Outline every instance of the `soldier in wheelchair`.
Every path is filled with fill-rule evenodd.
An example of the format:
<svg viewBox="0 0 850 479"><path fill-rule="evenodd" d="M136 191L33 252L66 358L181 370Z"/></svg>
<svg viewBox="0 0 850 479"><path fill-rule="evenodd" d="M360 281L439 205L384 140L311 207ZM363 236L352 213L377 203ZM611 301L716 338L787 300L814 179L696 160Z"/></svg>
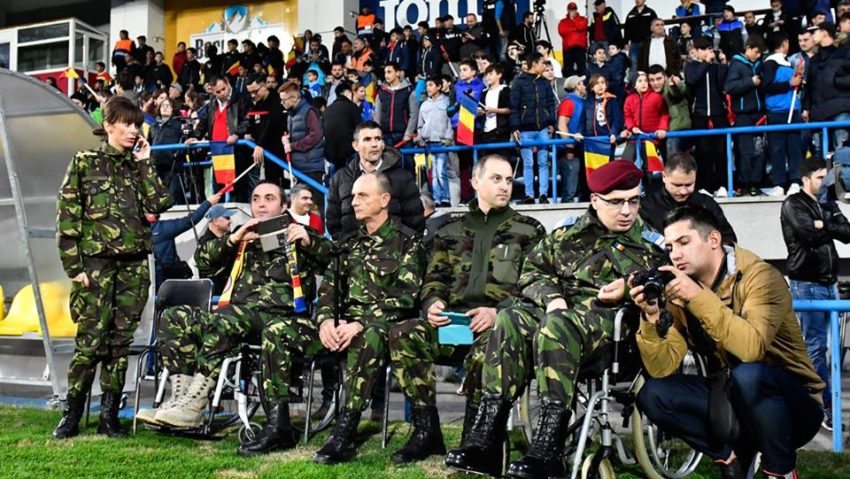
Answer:
<svg viewBox="0 0 850 479"><path fill-rule="evenodd" d="M563 477L565 473L563 454L579 368L613 337L615 316L623 305L622 301L603 302L605 290L601 288L616 279L621 287L630 274L656 266L663 261L662 236L646 227L638 215L642 172L628 161L613 161L591 173L588 184L592 192L590 209L574 224L555 230L534 248L525 262L519 284L523 299L510 308L500 311L486 348L482 382L484 395L470 432L463 440L460 449L450 452L446 460L448 466L456 469L497 476L501 474L506 424L511 406L535 375L542 405L531 446L524 457L510 465L507 475L520 478Z"/></svg>
<svg viewBox="0 0 850 479"><path fill-rule="evenodd" d="M792 306L791 296L781 273L749 251L737 246L724 245L715 219L708 211L697 207L683 207L668 217L664 224L665 240L673 266L661 267L673 276L664 289L667 305L666 311L660 309L657 301L648 301L644 286L633 286L628 293L643 312L636 340L649 378L637 397L637 406L653 423L714 459L721 469L723 478L745 478L756 453L762 453L762 469L766 477L796 478L796 449L809 442L819 429L823 416L821 393L825 386L812 366ZM689 349L709 356L709 378L678 374L678 368ZM611 299L623 298L626 288L613 284L608 287Z"/></svg>
<svg viewBox="0 0 850 479"><path fill-rule="evenodd" d="M238 350L243 342L252 338L257 342L264 329L318 342L318 332L310 316L308 307L297 308L298 289L303 293L302 306L309 305L315 293L315 276L324 272L330 256L330 241L314 234L292 221L285 212L286 203L284 193L278 185L263 181L253 189L251 207L253 218L234 232L203 244L196 257L207 270L230 264L230 279L221 297L219 308L212 312L193 307L177 306L164 311L159 327L158 336L164 365L170 373L172 396L157 409L140 411L137 418L143 421L176 428L194 428L200 425L210 392L220 371L224 358ZM294 446L295 442L289 424L286 382L290 379L287 364L271 344L267 346L264 341L260 360L267 395L271 402L267 425L258 438L262 443L260 449ZM262 221L281 216L289 245L298 251L294 255L289 247L274 249L262 246L258 226ZM300 285L293 281L294 264L300 272Z"/></svg>

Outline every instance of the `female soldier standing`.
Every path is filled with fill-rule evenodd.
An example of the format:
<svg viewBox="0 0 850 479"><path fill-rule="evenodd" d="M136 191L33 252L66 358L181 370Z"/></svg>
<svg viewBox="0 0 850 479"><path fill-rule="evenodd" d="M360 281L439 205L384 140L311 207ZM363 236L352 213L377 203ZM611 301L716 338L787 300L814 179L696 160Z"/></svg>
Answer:
<svg viewBox="0 0 850 479"><path fill-rule="evenodd" d="M101 410L98 432L113 437L125 437L117 418L128 362L129 348L146 302L150 282L147 258L152 249L151 232L144 213L159 213L169 208L172 204L150 158L150 146L139 131L144 119L142 111L125 97L114 97L105 104L103 128L93 132L106 139L99 149L78 152L70 164L58 198L57 238L63 267L72 281L70 304L72 318L77 325L74 355L69 366L67 399L62 420L52 434L61 440L79 434L79 423L94 376L97 363L101 363Z"/></svg>

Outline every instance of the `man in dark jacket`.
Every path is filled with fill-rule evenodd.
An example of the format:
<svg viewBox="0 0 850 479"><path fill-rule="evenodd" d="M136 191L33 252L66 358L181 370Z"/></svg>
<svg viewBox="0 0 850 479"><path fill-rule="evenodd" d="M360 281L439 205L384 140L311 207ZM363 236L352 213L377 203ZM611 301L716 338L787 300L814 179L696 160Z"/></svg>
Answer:
<svg viewBox="0 0 850 479"><path fill-rule="evenodd" d="M154 56L155 61L155 65L149 70L146 84L152 86L157 89L167 89L172 83L174 78L170 68L164 63L164 57L162 52L156 52Z"/></svg>
<svg viewBox="0 0 850 479"><path fill-rule="evenodd" d="M727 71L726 65L716 62L711 38L701 37L694 40L694 46L697 52L697 61L689 62L685 67L685 81L691 98L692 114L692 128L697 129L724 128L728 126L725 101L722 89L725 82ZM698 169L701 173L697 180L697 190L704 189L711 193L716 192L716 196L727 196L726 185L726 176L727 168L725 143L717 141L716 137L706 136L697 140L695 157L699 165Z"/></svg>
<svg viewBox="0 0 850 479"><path fill-rule="evenodd" d="M733 229L726 218L721 208L711 196L695 191L695 187L697 175L697 162L687 153L674 153L666 159L663 172L660 180L651 179L642 198L639 212L644 221L658 231L663 231L663 223L668 214L680 207L687 206L698 206L713 214L725 244L737 243L737 239Z"/></svg>
<svg viewBox="0 0 850 479"><path fill-rule="evenodd" d="M184 91L191 87L198 93L202 92L201 83L201 78L200 74L201 70L201 66L196 57L197 53L195 48L187 48L187 60L183 67L179 76L179 83L183 86Z"/></svg>
<svg viewBox="0 0 850 479"><path fill-rule="evenodd" d="M514 140L518 142L543 141L549 140L553 135L556 123L555 113L557 102L549 82L542 75L545 65L541 54L534 52L527 55L528 71L518 76L513 82L510 92L510 126ZM523 147L520 152L523 163L523 177L525 188L525 198L522 203L534 204L534 161L532 147ZM538 147L537 158L539 185L539 200L541 204L548 203L549 171L549 154L547 149Z"/></svg>
<svg viewBox="0 0 850 479"><path fill-rule="evenodd" d="M354 149L358 155L334 175L330 183L326 221L327 230L337 240L356 230L359 226L352 207L352 189L355 180L365 172L379 171L389 178L392 189L389 211L390 216L399 218L403 224L418 232L422 232L425 224L419 190L416 184L414 175L400 166L401 154L395 148L385 145L381 126L371 120L358 125L354 132Z"/></svg>
<svg viewBox="0 0 850 479"><path fill-rule="evenodd" d="M590 42L602 42L606 45L613 43L621 44L623 38L620 29L620 23L617 15L612 8L606 6L606 0L595 0L594 4L595 10L593 14L593 21L589 28Z"/></svg>
<svg viewBox="0 0 850 479"><path fill-rule="evenodd" d="M537 40L533 27L534 13L530 11L524 14L522 18L522 22L510 31L508 38L510 44L516 43L522 46L526 54L533 51Z"/></svg>
<svg viewBox="0 0 850 479"><path fill-rule="evenodd" d="M850 243L850 224L833 200L821 202L818 197L826 172L826 163L820 158L813 157L803 161L800 168L803 185L801 191L787 197L782 206L781 219L783 235L789 254L787 262L787 274L791 281L791 291L793 299L838 299L837 282L839 259L833 240ZM827 342L827 332L829 328L829 312L800 312L798 317L810 357L817 373L826 384L823 394L825 413L823 427L832 431L832 416L829 374L826 360Z"/></svg>
<svg viewBox="0 0 850 479"><path fill-rule="evenodd" d="M750 127L756 125L760 118L763 110L763 98L760 92L762 64L760 60L764 47L764 43L759 36L748 40L744 52L734 56L728 68L724 89L731 98L731 106L736 118L735 127ZM738 151L737 157L738 161L737 170L739 174L739 186L744 192L757 197L760 193L758 188L762 181L764 170L764 157L755 153L754 134L737 134L735 140Z"/></svg>
<svg viewBox="0 0 850 479"><path fill-rule="evenodd" d="M384 66L385 83L378 92L375 104L375 113L374 117L380 125L385 135L385 142L392 146L402 141L407 142L411 140L416 131L419 107L419 101L411 84L401 78L402 71L398 64L390 62Z"/></svg>
<svg viewBox="0 0 850 479"><path fill-rule="evenodd" d="M302 94L299 86L296 82L290 81L283 85L280 90L282 104L287 113L287 133L283 138L284 153L291 153L292 166L321 184L326 170L324 149L325 145L324 131L320 114ZM317 190L313 189L313 196L316 203L320 205L324 205L324 196Z"/></svg>
<svg viewBox="0 0 850 479"><path fill-rule="evenodd" d="M742 22L737 19L734 8L730 5L726 5L723 10L723 18L717 29L720 36L719 48L724 52L727 57L731 57L742 52L744 47L743 30L744 26Z"/></svg>
<svg viewBox="0 0 850 479"><path fill-rule="evenodd" d="M252 104L246 113L248 132L257 146L254 150L252 156L255 162L263 165L265 172L265 179L278 185L282 185L283 179L283 168L272 161L264 161L264 151L271 153L281 160L285 160L285 154L281 140L281 134L283 130L283 115L280 97L278 93L267 88L265 74L257 74L250 78L247 88ZM259 169L255 168L252 172L257 174L254 178L259 182Z"/></svg>
<svg viewBox="0 0 850 479"><path fill-rule="evenodd" d="M334 166L338 170L342 169L355 152L351 140L356 127L361 121L361 110L352 100L351 84L344 82L337 86L335 93L337 100L329 106L324 115L323 122L326 143L325 148L325 156Z"/></svg>
<svg viewBox="0 0 850 479"><path fill-rule="evenodd" d="M637 65L636 71L640 71L647 72L651 66L656 64L660 65L664 68L668 75L674 75L681 71L682 63L676 42L666 34L663 19L655 18L651 23L651 35L647 38L645 38L640 48L636 63L633 61L632 65ZM631 79L633 84L634 78Z"/></svg>
<svg viewBox="0 0 850 479"><path fill-rule="evenodd" d="M836 34L835 25L824 22L814 34L814 40L819 46L817 54L811 58L808 68L805 85L805 93L803 97L803 119L813 122L832 121L845 121L850 120L850 75L846 48L838 49L835 44ZM836 129L833 133L833 146L837 148L843 144L848 138L848 130L842 129ZM821 143L819 131L815 135L816 152L819 152Z"/></svg>
<svg viewBox="0 0 850 479"><path fill-rule="evenodd" d="M653 20L657 18L656 12L652 9L646 6L646 0L635 0L635 6L631 9L627 15L625 23L625 39L629 44L629 56L631 64L633 67L639 64L638 58L644 44L650 37ZM646 69L639 69L632 68L629 77L629 82L633 83L637 73L637 70L646 71Z"/></svg>

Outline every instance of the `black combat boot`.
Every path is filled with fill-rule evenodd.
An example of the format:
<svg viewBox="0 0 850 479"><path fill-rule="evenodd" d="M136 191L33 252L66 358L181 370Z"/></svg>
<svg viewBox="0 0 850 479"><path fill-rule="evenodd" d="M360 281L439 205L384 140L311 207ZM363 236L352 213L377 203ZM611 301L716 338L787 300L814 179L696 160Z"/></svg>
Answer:
<svg viewBox="0 0 850 479"><path fill-rule="evenodd" d="M75 395L76 396L68 395L66 399L62 418L60 422L53 432L53 436L57 439L66 439L79 435L79 424L86 405L86 393Z"/></svg>
<svg viewBox="0 0 850 479"><path fill-rule="evenodd" d="M463 444L468 434L471 430L475 420L480 403L475 403L468 399L467 399L465 407L465 411L464 415L461 439L461 443Z"/></svg>
<svg viewBox="0 0 850 479"><path fill-rule="evenodd" d="M440 426L438 411L435 406L413 407L412 420L414 429L410 438L404 446L392 455L392 461L397 464L404 464L425 459L429 456L438 454L442 455L447 454Z"/></svg>
<svg viewBox="0 0 850 479"><path fill-rule="evenodd" d="M290 449L296 446L297 441L291 427L288 401L279 401L272 404L267 414L267 421L265 426L253 441L248 442L241 445L237 452L241 456L248 456L264 454L279 450Z"/></svg>
<svg viewBox="0 0 850 479"><path fill-rule="evenodd" d="M484 397L479 407L471 428L458 449L450 451L445 461L446 466L458 470L493 476L501 476L504 459L503 445L506 435L506 426L511 406L509 402L500 397Z"/></svg>
<svg viewBox="0 0 850 479"><path fill-rule="evenodd" d="M335 464L349 461L356 455L356 448L354 442L354 438L361 416L361 412L346 408L341 408L331 435L325 444L314 456L314 462L322 464Z"/></svg>
<svg viewBox="0 0 850 479"><path fill-rule="evenodd" d="M561 478L566 476L566 470L563 459L567 428L570 415L562 403L550 403L544 405L538 418L538 425L535 431L532 443L526 455L519 460L511 463L508 470L508 476L514 478L531 479L542 478Z"/></svg>
<svg viewBox="0 0 850 479"><path fill-rule="evenodd" d="M121 393L103 392L101 396L101 409L98 426L97 430L98 434L103 434L111 438L123 438L127 437L127 433L121 429L120 423L118 419L118 414L120 409Z"/></svg>

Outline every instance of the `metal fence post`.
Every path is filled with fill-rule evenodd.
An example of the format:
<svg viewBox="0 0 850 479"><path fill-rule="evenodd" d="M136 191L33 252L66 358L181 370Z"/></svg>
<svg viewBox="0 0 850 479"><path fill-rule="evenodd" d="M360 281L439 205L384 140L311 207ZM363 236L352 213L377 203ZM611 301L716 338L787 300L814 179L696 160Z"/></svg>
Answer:
<svg viewBox="0 0 850 479"><path fill-rule="evenodd" d="M828 128L824 127L822 130L821 144L822 150L822 158L825 160L829 151L829 143Z"/></svg>
<svg viewBox="0 0 850 479"><path fill-rule="evenodd" d="M733 197L735 196L733 176L734 175L733 168L734 161L733 150L733 142L731 133L727 133L726 136L727 164L727 181L728 197Z"/></svg>
<svg viewBox="0 0 850 479"><path fill-rule="evenodd" d="M558 193L557 168L557 156L556 152L557 148L556 145L551 145L550 147L551 161L550 159L551 167L551 180L552 186L551 196L555 204L559 203Z"/></svg>
<svg viewBox="0 0 850 479"><path fill-rule="evenodd" d="M838 311L834 309L830 312L831 361L831 377L830 381L832 400L832 428L833 450L836 454L842 452L843 447L842 440L842 394L841 371L841 348L840 317Z"/></svg>

